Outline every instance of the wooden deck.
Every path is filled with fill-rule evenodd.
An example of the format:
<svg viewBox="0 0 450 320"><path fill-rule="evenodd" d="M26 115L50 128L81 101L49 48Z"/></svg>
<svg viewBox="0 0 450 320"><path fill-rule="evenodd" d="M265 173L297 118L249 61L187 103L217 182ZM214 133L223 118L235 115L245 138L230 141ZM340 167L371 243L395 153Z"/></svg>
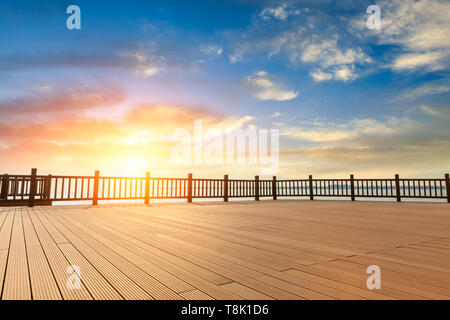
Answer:
<svg viewBox="0 0 450 320"><path fill-rule="evenodd" d="M450 205L441 203L348 202L340 201L263 201L259 202L134 205L115 205L23 208L0 208L0 279L1 299L450 299ZM366 269L370 264L381 267L381 290L368 290L366 286ZM70 275L67 268L72 265L79 266L81 273L81 288L71 290L67 284Z"/></svg>

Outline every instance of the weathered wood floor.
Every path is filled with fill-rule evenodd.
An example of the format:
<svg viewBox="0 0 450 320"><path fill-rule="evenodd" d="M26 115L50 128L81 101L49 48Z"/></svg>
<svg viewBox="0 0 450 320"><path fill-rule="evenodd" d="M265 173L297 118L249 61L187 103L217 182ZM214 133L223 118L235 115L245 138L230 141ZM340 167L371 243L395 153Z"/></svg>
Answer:
<svg viewBox="0 0 450 320"><path fill-rule="evenodd" d="M0 299L450 299L450 204L439 203L348 202L343 201L263 201L256 202L138 205L118 205L18 208L0 208ZM366 269L370 264L381 267L381 290L368 290L366 286ZM70 289L74 275L70 266L79 266L81 280L79 289Z"/></svg>

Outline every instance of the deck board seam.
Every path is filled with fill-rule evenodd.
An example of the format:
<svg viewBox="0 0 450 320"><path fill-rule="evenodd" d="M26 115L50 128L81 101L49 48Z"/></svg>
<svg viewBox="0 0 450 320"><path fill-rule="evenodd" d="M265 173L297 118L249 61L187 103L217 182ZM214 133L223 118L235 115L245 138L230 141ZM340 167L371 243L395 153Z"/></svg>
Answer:
<svg viewBox="0 0 450 320"><path fill-rule="evenodd" d="M4 276L2 285L2 289L0 297L3 301L4 289L6 281L7 272L9 263L10 253L10 247L11 243L13 226L15 217L14 213L13 215L13 220L11 223L11 228L9 241L8 252L5 268L4 272ZM8 213L11 214L11 212ZM6 222L6 219L5 220Z"/></svg>
<svg viewBox="0 0 450 320"><path fill-rule="evenodd" d="M56 277L55 272L52 267L47 254L42 245L42 241L37 232L36 227L33 222L30 216L30 213L27 209L27 213L30 219L30 222L33 229L35 233L40 245L38 246L40 247L45 258L45 260L48 266L53 277L53 280L56 285L57 288L60 296L62 300L64 300L64 296L61 289Z"/></svg>
<svg viewBox="0 0 450 320"><path fill-rule="evenodd" d="M21 218L21 224L23 240L25 256L26 258L28 274L28 281L29 283L31 300L33 300L33 290L31 278L30 268L30 264L28 258L28 252L26 242L24 225L23 220L23 212L25 212L21 210L20 212Z"/></svg>

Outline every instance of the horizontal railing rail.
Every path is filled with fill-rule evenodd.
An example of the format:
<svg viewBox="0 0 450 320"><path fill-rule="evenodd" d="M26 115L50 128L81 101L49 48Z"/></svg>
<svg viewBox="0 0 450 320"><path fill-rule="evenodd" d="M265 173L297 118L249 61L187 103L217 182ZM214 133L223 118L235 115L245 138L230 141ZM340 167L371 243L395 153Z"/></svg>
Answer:
<svg viewBox="0 0 450 320"><path fill-rule="evenodd" d="M37 169L32 169L31 175L14 175L4 174L0 179L0 206L19 205L50 205L55 201L91 201L95 205L101 200L143 200L147 205L151 199L186 199L189 203L196 199L222 199L227 202L230 198L253 198L258 201L262 198L271 198L276 201L279 197L305 197L312 200L316 197L339 197L349 198L353 201L357 198L394 198L399 202L403 199L446 199L450 204L450 183L449 174L445 174L444 178L400 178L397 173L394 178L362 179L355 179L353 175L344 179L315 179L310 175L308 179L286 179L280 180L275 177L271 179L259 179L259 175L252 179L229 179L228 174L222 179L193 178L191 173L187 178L175 178L151 177L149 172L145 177L130 177L100 176L99 170L92 176L37 175Z"/></svg>

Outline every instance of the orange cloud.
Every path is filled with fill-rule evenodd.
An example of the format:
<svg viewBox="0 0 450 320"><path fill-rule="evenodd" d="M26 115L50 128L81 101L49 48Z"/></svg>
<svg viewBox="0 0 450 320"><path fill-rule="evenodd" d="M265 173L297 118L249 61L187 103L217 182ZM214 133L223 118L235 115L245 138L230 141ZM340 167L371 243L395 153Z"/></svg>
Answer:
<svg viewBox="0 0 450 320"><path fill-rule="evenodd" d="M11 121L0 123L0 144L5 156L0 158L0 166L9 172L27 173L31 167L38 167L41 173L66 174L89 174L96 169L102 169L105 174L118 175L143 175L146 170L164 170L169 173L174 171L170 166L171 149L177 143L171 141L171 133L178 128L191 129L194 121L200 120L212 126L220 125L231 121L229 116L216 114L204 108L177 105L141 104L130 110L120 118L107 120L70 112L66 113L64 108L55 105L59 98L40 108L47 110L46 114L54 118L50 121L35 121L26 124ZM121 101L120 95L113 97L82 95L71 96L74 100L64 102L65 107L74 107L77 102L84 102L82 109L96 108L115 101ZM22 109L36 113L42 102L35 102L36 108L29 107Z"/></svg>
<svg viewBox="0 0 450 320"><path fill-rule="evenodd" d="M101 87L103 88L87 89L83 88L74 90L74 89L58 91L58 93L52 93L33 96L29 96L7 101L0 102L0 108L2 115L0 122L8 122L21 120L19 122L32 122L37 118L44 118L66 116L70 114L79 114L85 110L112 105L116 105L125 101L125 93L120 89L113 87Z"/></svg>

